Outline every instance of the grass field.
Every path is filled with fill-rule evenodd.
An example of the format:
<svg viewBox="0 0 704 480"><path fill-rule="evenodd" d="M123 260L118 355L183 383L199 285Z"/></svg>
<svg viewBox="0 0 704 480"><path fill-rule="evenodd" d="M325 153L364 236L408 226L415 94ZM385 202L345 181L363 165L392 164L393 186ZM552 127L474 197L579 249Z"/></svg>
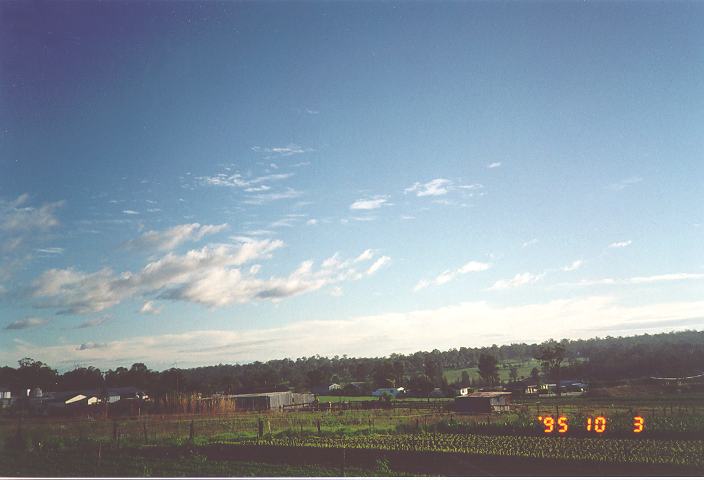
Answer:
<svg viewBox="0 0 704 480"><path fill-rule="evenodd" d="M517 374L520 379L522 377L526 378L530 377L531 370L535 367L540 368L540 363L536 360L533 359L522 362L507 362L507 367L505 368L499 363L499 377L502 382L509 382L510 367L509 364L518 368ZM480 379L478 368L466 367L468 368L450 369L444 370L443 374L449 383L455 382L461 380L462 371L467 371L473 381L479 381Z"/></svg>

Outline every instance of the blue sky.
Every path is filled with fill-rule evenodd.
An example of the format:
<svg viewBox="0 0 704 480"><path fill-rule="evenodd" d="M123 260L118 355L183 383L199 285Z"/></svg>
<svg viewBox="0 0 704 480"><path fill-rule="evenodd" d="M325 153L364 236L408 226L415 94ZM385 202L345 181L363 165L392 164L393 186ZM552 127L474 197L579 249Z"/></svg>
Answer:
<svg viewBox="0 0 704 480"><path fill-rule="evenodd" d="M704 195L704 33L704 5L698 2L346 3L55 2L46 4L7 2L0 5L0 329L0 365L29 355L63 369L86 364L108 367L142 361L155 368L238 362L313 355L373 355L499 343L704 328Z"/></svg>

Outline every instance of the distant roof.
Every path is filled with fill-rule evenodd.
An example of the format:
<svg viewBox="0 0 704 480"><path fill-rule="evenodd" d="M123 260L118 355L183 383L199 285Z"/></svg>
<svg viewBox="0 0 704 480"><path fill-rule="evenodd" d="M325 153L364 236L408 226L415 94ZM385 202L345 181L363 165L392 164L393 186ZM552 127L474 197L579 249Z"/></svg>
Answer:
<svg viewBox="0 0 704 480"><path fill-rule="evenodd" d="M512 393L510 392L474 392L476 393L471 393L464 397L465 398L471 398L475 397L482 398L490 398L507 395L512 395Z"/></svg>
<svg viewBox="0 0 704 480"><path fill-rule="evenodd" d="M127 386L125 387L109 387L105 389L108 394L126 394L142 392L143 390L136 387L131 386Z"/></svg>
<svg viewBox="0 0 704 480"><path fill-rule="evenodd" d="M231 395L230 398L235 398L256 397L261 397L265 396L269 397L292 393L288 391L280 391L278 392L255 393L241 394Z"/></svg>

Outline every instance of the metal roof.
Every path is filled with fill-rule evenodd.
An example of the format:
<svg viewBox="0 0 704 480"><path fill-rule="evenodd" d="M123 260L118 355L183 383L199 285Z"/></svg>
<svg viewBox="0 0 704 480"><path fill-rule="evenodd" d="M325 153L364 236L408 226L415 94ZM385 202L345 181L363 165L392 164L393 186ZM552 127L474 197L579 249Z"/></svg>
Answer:
<svg viewBox="0 0 704 480"><path fill-rule="evenodd" d="M512 395L512 393L510 392L474 392L476 393L471 393L465 396L459 398L491 398L508 395Z"/></svg>

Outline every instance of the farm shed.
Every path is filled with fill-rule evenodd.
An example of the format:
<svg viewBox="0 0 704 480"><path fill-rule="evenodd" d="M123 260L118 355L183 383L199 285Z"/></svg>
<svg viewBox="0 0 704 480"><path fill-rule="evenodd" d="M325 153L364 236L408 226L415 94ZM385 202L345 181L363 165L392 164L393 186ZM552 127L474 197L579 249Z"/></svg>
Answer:
<svg viewBox="0 0 704 480"><path fill-rule="evenodd" d="M510 411L511 396L511 392L478 392L472 393L466 396L457 397L454 402L454 410L461 413L488 413Z"/></svg>
<svg viewBox="0 0 704 480"><path fill-rule="evenodd" d="M272 410L297 407L313 404L315 400L315 395L308 393L278 392L271 392L267 393L260 393L233 395L234 403L235 410Z"/></svg>
<svg viewBox="0 0 704 480"><path fill-rule="evenodd" d="M5 408L10 406L12 402L12 396L11 391L9 388L0 386L0 408Z"/></svg>

